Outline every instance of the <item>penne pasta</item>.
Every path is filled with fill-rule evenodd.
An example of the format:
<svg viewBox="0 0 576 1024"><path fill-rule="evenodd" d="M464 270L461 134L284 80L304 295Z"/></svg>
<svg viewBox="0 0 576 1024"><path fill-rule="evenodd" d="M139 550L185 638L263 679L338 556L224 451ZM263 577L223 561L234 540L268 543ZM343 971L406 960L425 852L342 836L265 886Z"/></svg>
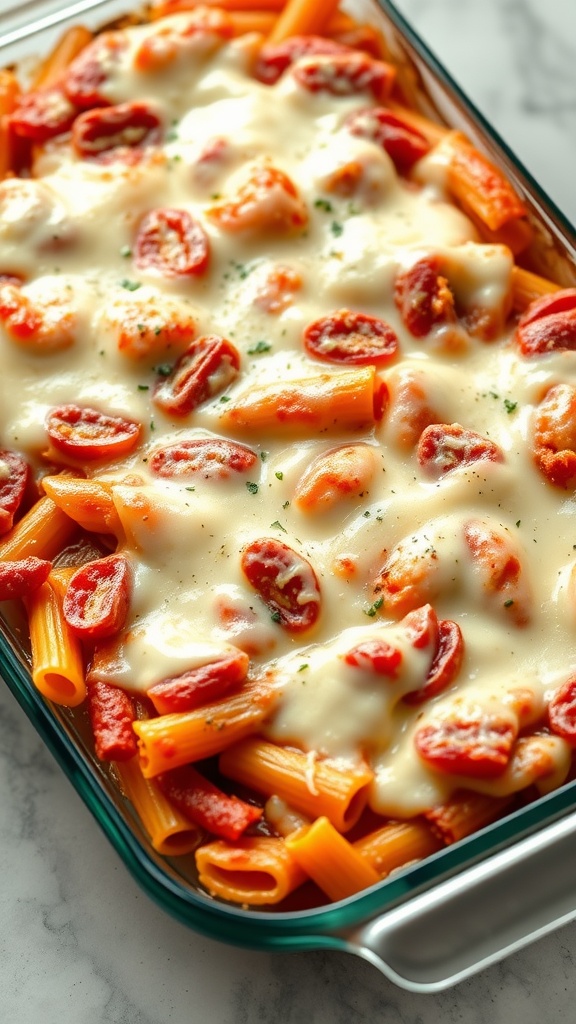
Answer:
<svg viewBox="0 0 576 1024"><path fill-rule="evenodd" d="M86 695L83 660L80 644L70 630L63 616L61 599L48 581L28 597L27 604L31 644L32 678L35 686L47 699L67 707L75 707L82 703Z"/></svg>
<svg viewBox="0 0 576 1024"><path fill-rule="evenodd" d="M51 559L63 549L76 530L76 524L47 496L38 501L0 542L0 561L20 559L32 555L43 558Z"/></svg>
<svg viewBox="0 0 576 1024"><path fill-rule="evenodd" d="M155 779L145 779L136 760L115 763L114 771L119 780L122 791L136 812L155 850L163 856L181 856L191 853L197 848L204 838L204 831L181 814L165 796Z"/></svg>
<svg viewBox="0 0 576 1024"><path fill-rule="evenodd" d="M47 496L72 520L89 532L105 534L112 534L118 538L122 536L122 525L109 489L103 482L60 474L55 476L45 476L42 481L42 486Z"/></svg>
<svg viewBox="0 0 576 1024"><path fill-rule="evenodd" d="M261 684L245 685L241 692L189 712L166 715L134 723L134 728L139 740L139 751L142 770L145 777L149 778L181 765L205 759L219 753L231 744L257 731L263 721L271 712L278 694Z"/></svg>
<svg viewBox="0 0 576 1024"><path fill-rule="evenodd" d="M291 36L320 34L325 30L330 19L337 9L339 0L317 0L312 4L304 0L288 0L272 31L269 36L269 42L277 43Z"/></svg>
<svg viewBox="0 0 576 1024"><path fill-rule="evenodd" d="M367 804L369 788L374 774L367 768L342 770L326 761L318 760L300 751L284 748L257 738L251 738L225 749L219 759L220 771L226 776L267 795L277 795L296 810L311 817L326 816L338 831L346 831L356 824Z"/></svg>
<svg viewBox="0 0 576 1024"><path fill-rule="evenodd" d="M347 898L377 883L380 879L379 874L363 856L361 852L346 840L334 827L326 817L320 817L311 825L291 834L286 840L286 848L300 866L333 901Z"/></svg>
<svg viewBox="0 0 576 1024"><path fill-rule="evenodd" d="M204 844L196 853L196 863L200 881L210 894L235 903L257 906L278 904L306 881L306 873L291 855L283 839L264 837L251 837L238 840L234 845L221 841Z"/></svg>
<svg viewBox="0 0 576 1024"><path fill-rule="evenodd" d="M31 90L45 89L55 85L60 79L63 73L75 57L86 47L93 37L92 33L86 28L80 25L75 25L68 28L54 47L50 54L41 64L31 83Z"/></svg>
<svg viewBox="0 0 576 1024"><path fill-rule="evenodd" d="M396 869L426 858L441 849L443 845L444 833L441 831L442 839L438 838L426 822L419 820L389 822L353 843L354 848L378 873L380 877L385 877Z"/></svg>

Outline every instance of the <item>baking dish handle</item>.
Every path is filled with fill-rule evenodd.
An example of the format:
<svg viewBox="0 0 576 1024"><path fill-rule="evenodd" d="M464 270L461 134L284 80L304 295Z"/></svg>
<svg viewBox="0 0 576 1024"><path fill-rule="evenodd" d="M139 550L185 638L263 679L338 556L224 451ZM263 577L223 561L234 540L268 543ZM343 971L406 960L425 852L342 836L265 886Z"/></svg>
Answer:
<svg viewBox="0 0 576 1024"><path fill-rule="evenodd" d="M433 992L452 986L576 917L576 814L572 814L535 834L448 879L404 904L373 919L346 936L348 950L370 961L396 984L411 991Z"/></svg>

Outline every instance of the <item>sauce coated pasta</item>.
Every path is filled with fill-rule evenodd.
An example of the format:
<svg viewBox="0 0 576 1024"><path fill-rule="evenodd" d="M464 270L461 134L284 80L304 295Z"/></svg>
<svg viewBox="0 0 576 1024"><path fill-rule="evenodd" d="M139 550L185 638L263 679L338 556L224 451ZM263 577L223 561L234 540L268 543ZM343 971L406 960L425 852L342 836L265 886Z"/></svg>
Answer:
<svg viewBox="0 0 576 1024"><path fill-rule="evenodd" d="M518 803L560 786L569 776L576 737L576 537L571 534L576 458L576 288L560 288L521 266L532 232L522 201L504 176L461 134L433 124L403 104L403 90L377 31L335 10L335 3L199 6L192 0L166 0L148 20L96 35L78 27L64 37L26 92L10 71L0 81L4 176L0 183L0 601L23 601L29 619L32 679L47 701L87 709L97 758L108 762L156 850L169 856L195 856L200 882L211 895L253 907L279 904L298 888L316 886L317 900L345 898L490 822Z"/></svg>

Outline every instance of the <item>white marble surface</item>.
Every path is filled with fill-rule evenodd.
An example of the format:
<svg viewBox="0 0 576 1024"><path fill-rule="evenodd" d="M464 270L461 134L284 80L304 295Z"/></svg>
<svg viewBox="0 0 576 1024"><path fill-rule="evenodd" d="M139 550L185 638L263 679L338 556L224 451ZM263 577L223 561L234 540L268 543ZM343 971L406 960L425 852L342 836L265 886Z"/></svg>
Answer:
<svg viewBox="0 0 576 1024"><path fill-rule="evenodd" d="M430 1024L440 1021L467 1024L537 1024L573 1021L576 986L576 924L571 925L456 987L438 995L415 995L396 988L367 963L339 953L272 955L235 949L201 938L170 919L140 892L9 693L0 688L0 1011L0 1020L16 1024L234 1024ZM399 4L443 61L572 220L576 222L576 4L570 0L399 0Z"/></svg>

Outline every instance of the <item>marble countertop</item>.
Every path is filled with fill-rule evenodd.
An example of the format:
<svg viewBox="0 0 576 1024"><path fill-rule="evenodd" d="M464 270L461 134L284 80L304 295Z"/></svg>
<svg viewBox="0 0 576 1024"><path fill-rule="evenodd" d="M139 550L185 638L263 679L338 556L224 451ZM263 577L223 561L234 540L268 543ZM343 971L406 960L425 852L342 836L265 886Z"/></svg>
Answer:
<svg viewBox="0 0 576 1024"><path fill-rule="evenodd" d="M396 988L372 966L354 957L336 953L266 954L232 948L203 938L173 921L140 891L7 690L0 689L0 921L0 1017L7 1022L53 1024L231 1024L431 1024L440 1020L469 1024L563 1022L573 1018L576 987L576 922L452 989L436 995L413 994ZM576 223L576 6L573 0L422 0L396 0L438 56L572 221Z"/></svg>

